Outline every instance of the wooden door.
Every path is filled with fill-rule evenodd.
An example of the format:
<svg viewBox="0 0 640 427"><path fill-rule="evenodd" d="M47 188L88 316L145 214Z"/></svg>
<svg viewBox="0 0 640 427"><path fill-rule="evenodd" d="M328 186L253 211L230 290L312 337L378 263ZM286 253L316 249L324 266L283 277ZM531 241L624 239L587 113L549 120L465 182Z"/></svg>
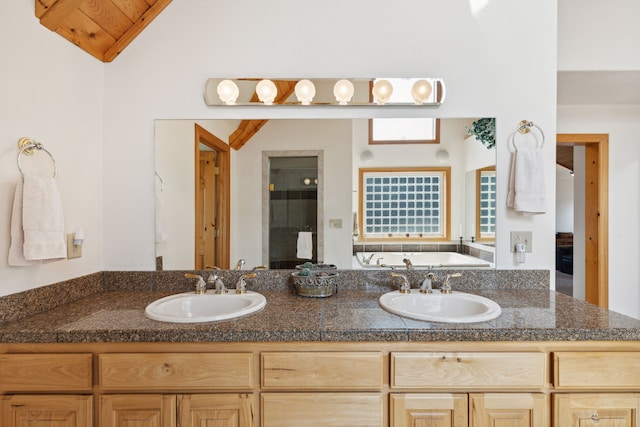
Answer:
<svg viewBox="0 0 640 427"><path fill-rule="evenodd" d="M254 398L252 394L200 394L198 395L182 395L178 396L178 427L198 427L202 426L213 427L252 427L254 424L253 413L254 415Z"/></svg>
<svg viewBox="0 0 640 427"><path fill-rule="evenodd" d="M104 395L100 397L100 427L127 427L131 426L142 427L176 427L176 399L175 395L164 395L160 394L142 395L130 394L132 395Z"/></svg>
<svg viewBox="0 0 640 427"><path fill-rule="evenodd" d="M624 393L600 394L555 394L554 414L555 426L570 427L597 426L602 427L635 427L640 425L640 394Z"/></svg>
<svg viewBox="0 0 640 427"><path fill-rule="evenodd" d="M390 427L468 427L468 403L466 394L430 394L409 393L405 394L390 394Z"/></svg>
<svg viewBox="0 0 640 427"><path fill-rule="evenodd" d="M211 266L217 266L216 248L217 228L216 180L219 169L216 163L217 153L214 151L201 151L199 155L199 176L196 201L197 225L197 232L196 236L197 244L197 256L196 269L204 269Z"/></svg>
<svg viewBox="0 0 640 427"><path fill-rule="evenodd" d="M1 423L2 427L89 427L93 426L92 405L92 396L66 395L10 395L2 397L2 410Z"/></svg>
<svg viewBox="0 0 640 427"><path fill-rule="evenodd" d="M484 393L486 394L471 394L469 399L470 403L470 427L496 427L500 426L521 427L549 427L549 401L548 396L541 394L517 393L507 394Z"/></svg>

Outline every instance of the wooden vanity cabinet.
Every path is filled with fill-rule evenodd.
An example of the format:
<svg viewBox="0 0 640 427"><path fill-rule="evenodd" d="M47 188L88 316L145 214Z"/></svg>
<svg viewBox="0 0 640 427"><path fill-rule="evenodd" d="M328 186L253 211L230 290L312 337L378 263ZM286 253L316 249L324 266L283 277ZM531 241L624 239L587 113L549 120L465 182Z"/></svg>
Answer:
<svg viewBox="0 0 640 427"><path fill-rule="evenodd" d="M0 398L0 426L5 427L93 427L92 366L92 355L87 353L80 354L0 354L0 390L3 394Z"/></svg>

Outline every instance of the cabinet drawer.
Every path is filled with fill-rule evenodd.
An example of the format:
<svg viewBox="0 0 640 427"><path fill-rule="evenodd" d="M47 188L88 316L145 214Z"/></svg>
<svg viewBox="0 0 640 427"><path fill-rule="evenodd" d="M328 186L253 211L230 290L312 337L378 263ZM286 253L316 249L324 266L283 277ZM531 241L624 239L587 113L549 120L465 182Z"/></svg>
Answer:
<svg viewBox="0 0 640 427"><path fill-rule="evenodd" d="M0 358L0 391L6 392L67 391L92 391L92 354L2 354Z"/></svg>
<svg viewBox="0 0 640 427"><path fill-rule="evenodd" d="M391 387L397 389L419 388L440 389L454 389L462 387L473 387L477 389L490 389L494 390L515 388L536 389L546 386L547 371L547 359L544 353L527 352L497 353L443 353L404 352L391 354Z"/></svg>
<svg viewBox="0 0 640 427"><path fill-rule="evenodd" d="M554 384L556 389L573 389L586 388L590 390L603 389L640 389L640 353L636 352L559 352L554 354Z"/></svg>
<svg viewBox="0 0 640 427"><path fill-rule="evenodd" d="M248 389L254 386L253 355L248 353L133 353L131 354L100 354L99 359L99 371L101 388L108 391L119 390L215 390Z"/></svg>
<svg viewBox="0 0 640 427"><path fill-rule="evenodd" d="M382 395L377 393L262 393L261 398L261 427L297 427L301 426L310 427L374 427L383 425L383 410L384 406Z"/></svg>
<svg viewBox="0 0 640 427"><path fill-rule="evenodd" d="M331 390L379 390L383 384L383 355L378 352L288 352L284 353L274 352L261 354L261 374L262 388L266 389Z"/></svg>

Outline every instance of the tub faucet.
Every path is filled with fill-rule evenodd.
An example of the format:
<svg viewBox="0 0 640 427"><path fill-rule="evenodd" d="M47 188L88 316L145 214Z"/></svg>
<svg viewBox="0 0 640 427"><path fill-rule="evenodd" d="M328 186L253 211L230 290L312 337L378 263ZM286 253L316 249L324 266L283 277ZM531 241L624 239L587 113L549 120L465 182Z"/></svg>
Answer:
<svg viewBox="0 0 640 427"><path fill-rule="evenodd" d="M236 291L236 294L243 294L247 292L245 279L248 279L256 277L256 273L246 273L248 274L243 274L236 283L235 287Z"/></svg>
<svg viewBox="0 0 640 427"><path fill-rule="evenodd" d="M407 258L404 258L403 261L405 263L407 271L413 269L413 266L411 260Z"/></svg>
<svg viewBox="0 0 640 427"><path fill-rule="evenodd" d="M375 254L376 253L372 253L369 257L365 257L364 253L362 256L362 261L365 265L369 265L372 259Z"/></svg>
<svg viewBox="0 0 640 427"><path fill-rule="evenodd" d="M449 283L449 279L452 277L461 277L461 273L454 273L456 274L452 274L446 275L446 276L442 283L440 287L441 293L450 294L452 293L451 285Z"/></svg>
<svg viewBox="0 0 640 427"><path fill-rule="evenodd" d="M399 289L400 294L401 293L411 293L410 284L406 276L402 274L396 273L391 273L392 278L393 277L400 277L403 281Z"/></svg>
<svg viewBox="0 0 640 427"><path fill-rule="evenodd" d="M185 276L186 278L197 279L197 282L195 286L195 293L197 294L201 294L205 293L206 289L206 284L202 276L188 273L186 273Z"/></svg>
<svg viewBox="0 0 640 427"><path fill-rule="evenodd" d="M245 261L244 259L240 259L237 263L235 269L237 271L242 270L243 267L245 263Z"/></svg>

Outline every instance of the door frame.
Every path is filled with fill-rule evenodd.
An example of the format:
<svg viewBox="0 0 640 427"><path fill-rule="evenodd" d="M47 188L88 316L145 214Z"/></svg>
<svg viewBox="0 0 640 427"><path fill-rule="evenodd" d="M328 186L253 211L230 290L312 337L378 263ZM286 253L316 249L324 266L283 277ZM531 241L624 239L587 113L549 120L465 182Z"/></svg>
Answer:
<svg viewBox="0 0 640 427"><path fill-rule="evenodd" d="M560 146L585 146L585 301L595 304L603 308L608 308L608 173L608 134L556 134L556 144Z"/></svg>
<svg viewBox="0 0 640 427"><path fill-rule="evenodd" d="M215 266L224 269L230 269L230 252L229 248L230 242L230 148L228 144L196 123L195 125L194 152L195 206L194 253L195 265L198 266L198 247L199 243L197 237L201 226L199 218L199 195L198 191L200 175L200 151L199 147L201 143L217 152L219 172L216 176L215 203L217 207L216 217L217 221L216 228L220 233L215 240Z"/></svg>

